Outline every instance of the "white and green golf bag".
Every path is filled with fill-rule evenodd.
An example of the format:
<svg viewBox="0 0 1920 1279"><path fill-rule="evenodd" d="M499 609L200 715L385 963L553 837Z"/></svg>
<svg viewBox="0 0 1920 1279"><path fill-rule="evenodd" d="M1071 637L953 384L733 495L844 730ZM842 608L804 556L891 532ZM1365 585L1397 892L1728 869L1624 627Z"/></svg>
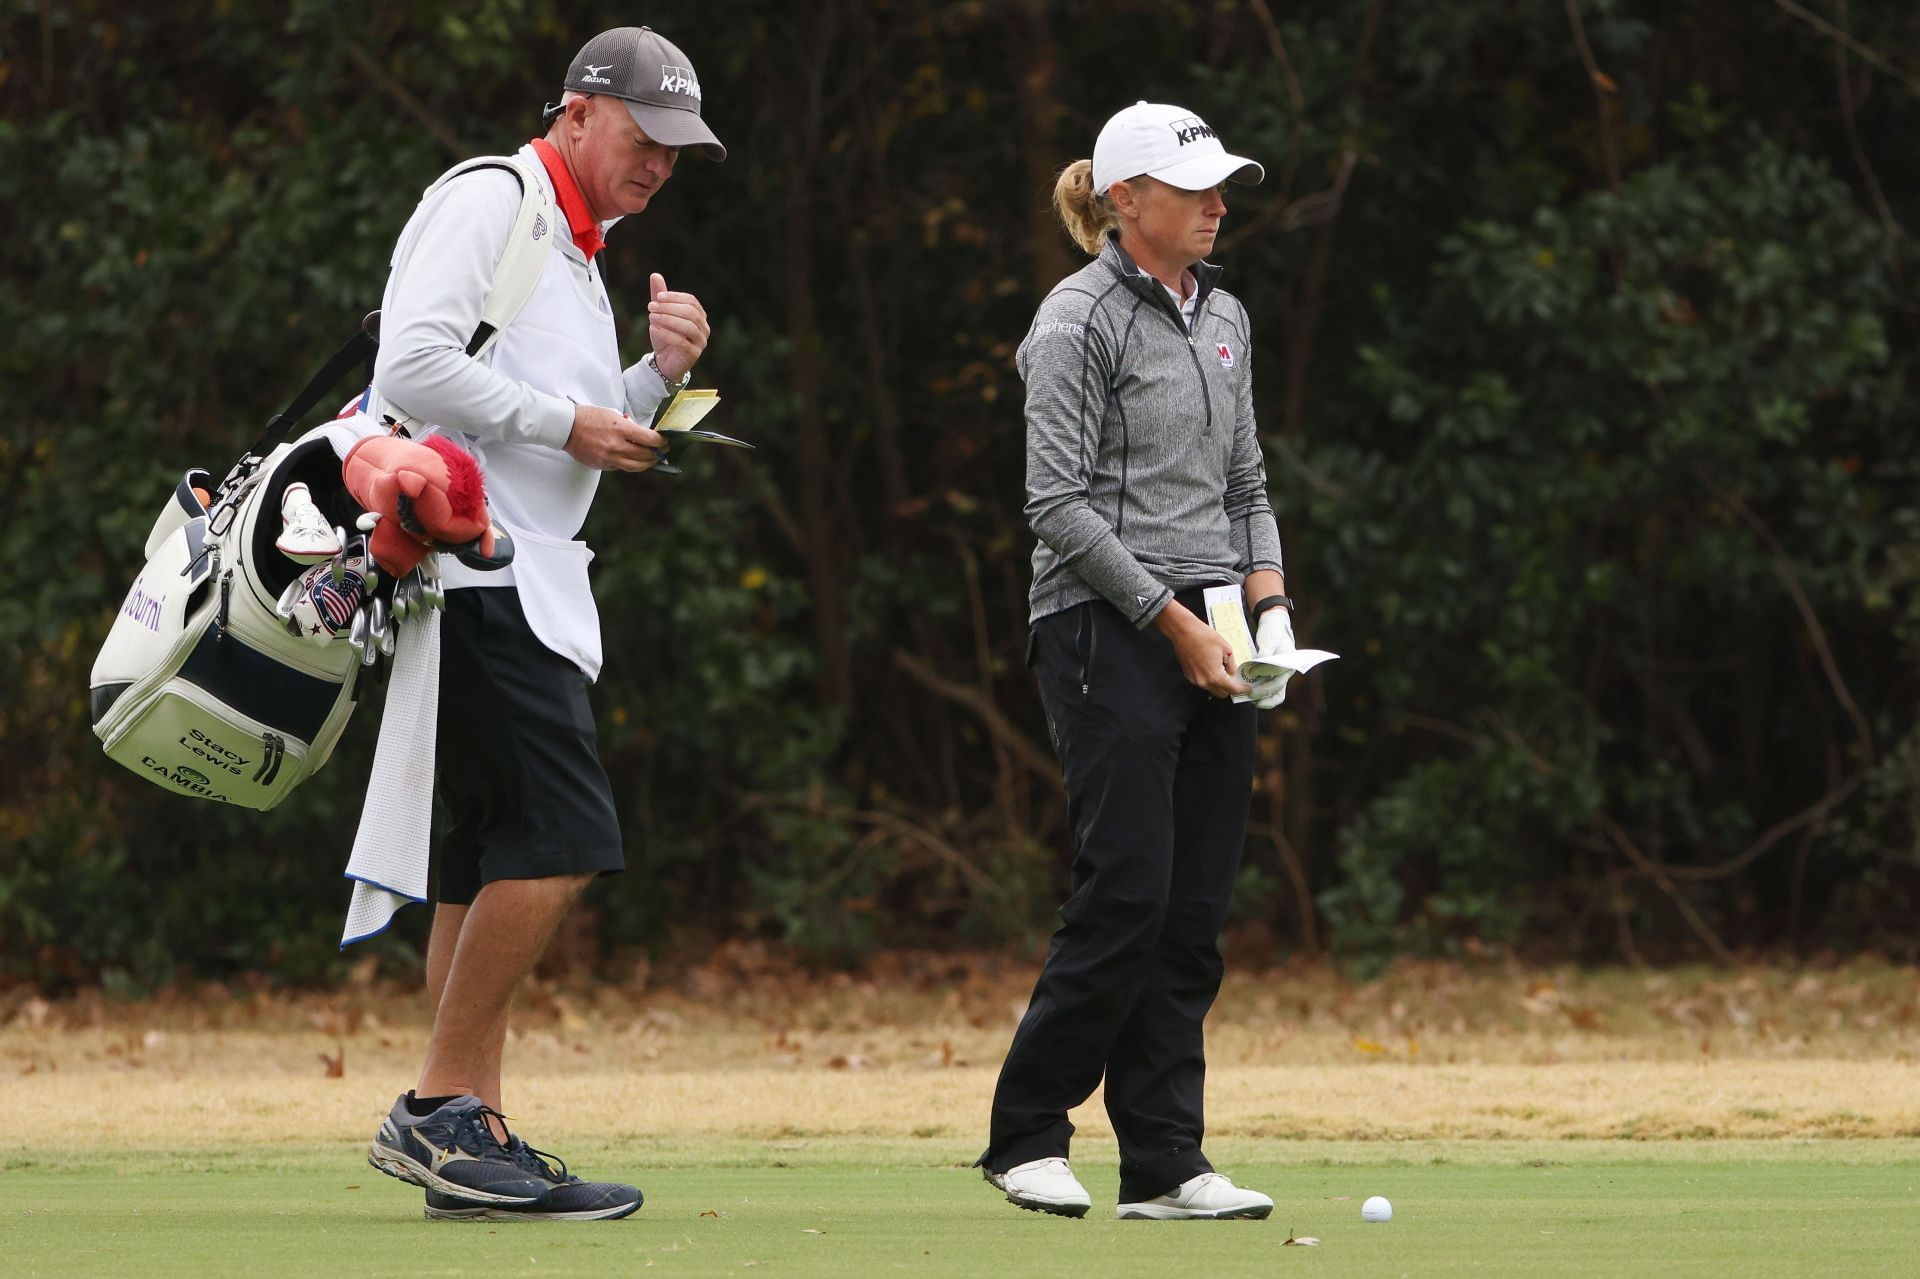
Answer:
<svg viewBox="0 0 1920 1279"><path fill-rule="evenodd" d="M110 758L178 793L261 810L272 808L328 758L353 709L363 651L344 643L315 644L275 610L282 595L306 569L275 550L281 492L300 477L318 494L341 489L339 460L326 438L311 438L276 448L209 512L195 491L210 488L207 472L186 473L145 543L148 561L129 591L92 671L91 704L95 728Z"/></svg>
<svg viewBox="0 0 1920 1279"><path fill-rule="evenodd" d="M185 473L144 543L147 560L121 606L90 676L92 720L108 757L171 792L259 810L271 809L327 761L354 708L362 667L375 659L371 642L344 642L349 621L362 602L378 607L364 569L337 558L330 570L311 570L276 551L282 497L290 483L305 482L321 509L352 525L337 452L327 431L282 441L346 370L365 360L371 381L375 314L308 384L216 488L203 469ZM523 201L467 354L479 357L526 303L551 251L546 198L527 168L512 157L486 157L450 169L434 186L480 167L508 168L521 182ZM334 431L391 429L364 419ZM314 634L303 619L328 626L333 634ZM305 607L301 619L290 615L296 602Z"/></svg>

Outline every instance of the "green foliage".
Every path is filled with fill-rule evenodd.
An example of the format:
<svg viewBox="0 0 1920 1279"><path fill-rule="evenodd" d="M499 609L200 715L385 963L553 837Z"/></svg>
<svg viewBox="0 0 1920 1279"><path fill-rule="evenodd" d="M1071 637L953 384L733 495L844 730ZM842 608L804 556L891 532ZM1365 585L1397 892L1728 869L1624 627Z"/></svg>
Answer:
<svg viewBox="0 0 1920 1279"><path fill-rule="evenodd" d="M709 9L672 0L646 15L696 59L728 163L685 162L655 207L614 232L605 263L630 358L646 345L640 283L652 269L703 297L717 329L700 377L724 391L723 426L760 449L695 456L685 478L608 476L589 527L608 664L594 695L632 870L597 890L602 944L665 946L682 930L757 932L833 957L907 940L1031 938L1062 885L1067 828L1024 658L1027 565L1020 390L1010 358L1039 295L1077 262L1045 211L1046 184L1133 97L1188 102L1270 174L1264 187L1234 191L1220 256L1257 329L1260 409L1303 639L1345 653L1267 721L1273 824L1252 842L1238 916L1368 963L1398 951L1534 946L1570 955L1658 955L1746 945L1913 947L1920 595L1913 316L1916 94L1856 57L1784 10L1723 0L1584 0L1577 6L1493 0L1326 6L945 5L736 6L717 28ZM0 481L10 496L0 547L0 976L160 985L178 972L267 968L296 981L327 974L378 705L365 708L332 767L266 817L186 804L108 766L86 726L85 676L163 491L188 465L223 466L378 297L393 239L419 191L452 160L522 141L591 23L547 1L134 5L0 7ZM1895 69L1920 61L1907 5L1854 0L1850 36ZM374 943L410 960L417 925Z"/></svg>

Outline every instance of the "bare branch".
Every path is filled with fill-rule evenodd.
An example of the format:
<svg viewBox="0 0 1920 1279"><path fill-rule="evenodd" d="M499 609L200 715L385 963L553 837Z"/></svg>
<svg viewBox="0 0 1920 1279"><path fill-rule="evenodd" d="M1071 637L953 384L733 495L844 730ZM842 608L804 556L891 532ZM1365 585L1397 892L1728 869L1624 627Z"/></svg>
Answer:
<svg viewBox="0 0 1920 1279"><path fill-rule="evenodd" d="M1006 718L993 703L975 689L940 676L922 659L903 650L895 650L893 663L904 673L923 687L974 712L991 734L1005 745L1020 762L1056 787L1060 785L1058 768L1051 755L1037 747Z"/></svg>
<svg viewBox="0 0 1920 1279"><path fill-rule="evenodd" d="M1798 574L1784 548L1765 523L1736 495L1721 488L1703 474L1695 474L1706 488L1764 542L1772 553L1774 570L1798 612L1834 695L1853 723L1866 759L1870 763L1875 757L1871 728L1841 675L1825 632L1801 584Z"/></svg>
<svg viewBox="0 0 1920 1279"><path fill-rule="evenodd" d="M1278 27L1265 0L1251 0L1251 6L1266 36L1271 52L1280 69L1293 111L1283 171L1277 186L1282 202L1290 191L1298 165L1304 131L1305 103L1303 91Z"/></svg>
<svg viewBox="0 0 1920 1279"><path fill-rule="evenodd" d="M1617 850L1645 874L1672 900L1684 919L1711 953L1723 963L1732 963L1733 956L1676 884L1668 869L1642 852L1619 823L1603 810L1595 810L1593 819ZM1532 747L1495 712L1488 710L1483 714L1495 732L1514 749L1525 755L1537 771L1547 775L1556 771L1553 763Z"/></svg>
<svg viewBox="0 0 1920 1279"><path fill-rule="evenodd" d="M1621 168L1607 95L1611 82L1599 68L1587 37L1579 7L1579 0L1563 0L1580 55L1588 73L1590 87L1594 95L1596 119L1610 189L1617 193L1621 185Z"/></svg>
<svg viewBox="0 0 1920 1279"><path fill-rule="evenodd" d="M1596 812L1595 818L1614 845L1638 868L1650 877L1672 901L1700 940L1723 963L1732 964L1733 956L1681 891L1665 867L1641 852L1618 823L1604 812Z"/></svg>
<svg viewBox="0 0 1920 1279"><path fill-rule="evenodd" d="M1901 275L1901 261L1897 246L1903 229L1897 221L1874 168L1866 155L1858 134L1852 84L1848 61L1848 45L1837 38L1834 43L1836 92L1845 134L1852 157L1862 177L1882 225L1883 237L1882 254L1898 280ZM1837 16L1843 29L1848 19L1848 0L1837 0Z"/></svg>
<svg viewBox="0 0 1920 1279"><path fill-rule="evenodd" d="M1902 71L1891 63L1885 56L1853 37L1849 33L1792 0L1774 0L1778 7L1843 45L1870 65L1903 83L1909 92L1920 94L1920 78Z"/></svg>
<svg viewBox="0 0 1920 1279"><path fill-rule="evenodd" d="M440 117L400 82L389 69L380 66L366 49L356 41L347 41L345 47L347 54L364 76L408 115L455 160L473 154L473 149L459 139Z"/></svg>
<svg viewBox="0 0 1920 1279"><path fill-rule="evenodd" d="M1867 773L1863 770L1830 789L1817 801L1802 811L1776 823L1739 854L1710 866L1684 866L1670 865L1665 868L1677 879L1700 882L1723 878L1742 870L1787 836L1818 821L1853 794L1866 781Z"/></svg>

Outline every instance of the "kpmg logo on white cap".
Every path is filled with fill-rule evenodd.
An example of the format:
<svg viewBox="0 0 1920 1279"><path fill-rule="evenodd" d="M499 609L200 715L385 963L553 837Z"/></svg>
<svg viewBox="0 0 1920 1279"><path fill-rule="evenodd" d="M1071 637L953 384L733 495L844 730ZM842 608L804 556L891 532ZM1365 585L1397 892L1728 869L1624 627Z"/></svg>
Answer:
<svg viewBox="0 0 1920 1279"><path fill-rule="evenodd" d="M1178 141L1179 145L1183 147L1194 141L1216 138L1216 133L1197 116L1192 116L1169 123Z"/></svg>
<svg viewBox="0 0 1920 1279"><path fill-rule="evenodd" d="M692 69L688 67L662 64L659 91L689 95L696 101L702 101L702 96L699 84Z"/></svg>
<svg viewBox="0 0 1920 1279"><path fill-rule="evenodd" d="M1094 146L1092 160L1094 189L1106 194L1114 183L1146 175L1187 191L1203 190L1229 179L1258 183L1265 174L1257 162L1227 153L1215 130L1189 108L1141 101L1114 114L1102 128Z"/></svg>

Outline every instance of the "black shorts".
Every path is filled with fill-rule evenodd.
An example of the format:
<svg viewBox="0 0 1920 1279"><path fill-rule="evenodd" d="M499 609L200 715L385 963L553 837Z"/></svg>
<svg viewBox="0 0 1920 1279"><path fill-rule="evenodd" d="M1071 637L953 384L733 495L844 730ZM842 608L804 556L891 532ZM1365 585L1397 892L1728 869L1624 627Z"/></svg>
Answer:
<svg viewBox="0 0 1920 1279"><path fill-rule="evenodd" d="M432 895L437 902L469 905L483 886L494 881L615 872L624 868L623 849L609 783L598 756L586 677L572 662L547 648L530 630L517 590L509 586L449 590L442 629L436 760L436 813Z"/></svg>

